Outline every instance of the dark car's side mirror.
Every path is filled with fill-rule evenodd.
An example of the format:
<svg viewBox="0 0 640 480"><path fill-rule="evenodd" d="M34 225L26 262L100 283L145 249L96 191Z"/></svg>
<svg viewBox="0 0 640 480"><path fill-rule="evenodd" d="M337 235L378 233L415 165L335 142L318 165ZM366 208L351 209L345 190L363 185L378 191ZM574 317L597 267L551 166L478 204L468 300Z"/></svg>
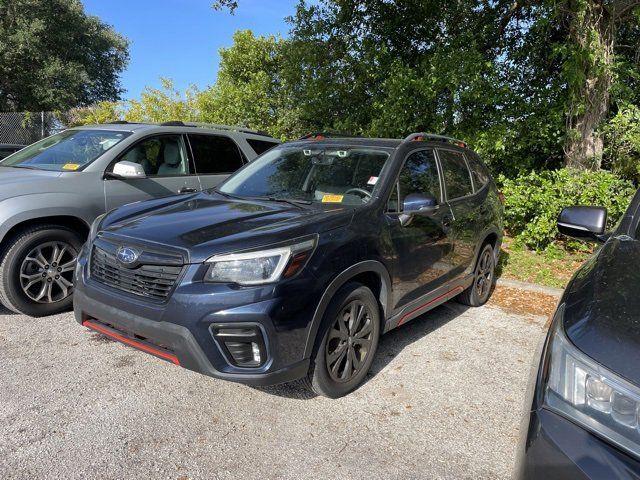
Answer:
<svg viewBox="0 0 640 480"><path fill-rule="evenodd" d="M438 207L438 202L436 198L420 194L408 194L403 201L403 211L399 218L401 225L404 226L408 224L413 216L413 215L426 214L435 211Z"/></svg>
<svg viewBox="0 0 640 480"><path fill-rule="evenodd" d="M576 239L595 241L602 241L601 236L605 233L607 217L607 210L603 207L579 206L565 207L560 214L557 223L558 230L563 234Z"/></svg>

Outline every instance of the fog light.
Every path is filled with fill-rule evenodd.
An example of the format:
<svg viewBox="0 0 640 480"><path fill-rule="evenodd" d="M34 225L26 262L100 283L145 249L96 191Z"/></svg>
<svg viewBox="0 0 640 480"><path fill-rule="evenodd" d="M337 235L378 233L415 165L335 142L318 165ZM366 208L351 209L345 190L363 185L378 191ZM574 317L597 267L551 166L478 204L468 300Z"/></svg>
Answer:
<svg viewBox="0 0 640 480"><path fill-rule="evenodd" d="M218 324L211 327L211 332L213 337L226 359L231 365L239 367L259 367L265 363L267 356L265 340L261 328L257 325L245 325L239 326L231 325L222 325Z"/></svg>
<svg viewBox="0 0 640 480"><path fill-rule="evenodd" d="M257 364L261 364L261 356L260 349L257 343L253 342L251 344L252 347L253 359Z"/></svg>

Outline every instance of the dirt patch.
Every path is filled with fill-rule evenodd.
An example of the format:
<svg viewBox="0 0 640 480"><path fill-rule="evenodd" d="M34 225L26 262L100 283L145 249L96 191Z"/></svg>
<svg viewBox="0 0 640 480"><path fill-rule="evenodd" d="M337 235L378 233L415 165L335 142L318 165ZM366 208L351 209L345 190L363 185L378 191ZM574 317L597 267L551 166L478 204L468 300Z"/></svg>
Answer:
<svg viewBox="0 0 640 480"><path fill-rule="evenodd" d="M496 306L506 311L522 315L551 316L555 311L559 298L556 296L539 292L535 292L497 285L488 303Z"/></svg>

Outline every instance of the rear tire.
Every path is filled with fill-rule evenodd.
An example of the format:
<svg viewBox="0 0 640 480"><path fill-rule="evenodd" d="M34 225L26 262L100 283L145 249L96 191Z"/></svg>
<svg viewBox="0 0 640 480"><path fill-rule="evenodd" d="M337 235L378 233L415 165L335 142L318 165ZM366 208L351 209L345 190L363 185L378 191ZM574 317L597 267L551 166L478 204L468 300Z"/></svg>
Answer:
<svg viewBox="0 0 640 480"><path fill-rule="evenodd" d="M304 383L317 394L331 398L339 398L353 391L362 383L373 361L380 334L380 310L377 300L369 288L357 283L348 283L337 292L326 310L319 336L320 342L311 359L311 367Z"/></svg>
<svg viewBox="0 0 640 480"><path fill-rule="evenodd" d="M482 306L488 301L495 286L496 279L495 272L495 259L494 250L491 244L486 244L481 250L477 260L473 275L473 283L457 297L458 301L463 304L475 307Z"/></svg>
<svg viewBox="0 0 640 480"><path fill-rule="evenodd" d="M65 227L53 225L40 225L23 230L11 239L9 248L5 251L0 262L0 303L14 312L36 317L55 314L69 309L72 305L73 289L73 278L76 260L84 241L79 234Z"/></svg>

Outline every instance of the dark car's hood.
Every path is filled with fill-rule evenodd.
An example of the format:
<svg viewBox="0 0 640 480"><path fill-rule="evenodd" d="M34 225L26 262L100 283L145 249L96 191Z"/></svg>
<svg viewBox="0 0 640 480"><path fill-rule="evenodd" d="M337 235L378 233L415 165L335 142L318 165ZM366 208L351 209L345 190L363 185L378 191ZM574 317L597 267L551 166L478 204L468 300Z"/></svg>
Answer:
<svg viewBox="0 0 640 480"><path fill-rule="evenodd" d="M0 166L0 201L13 197L23 195L27 195L33 193L43 193L51 191L51 181L62 174L59 172L21 168L5 167Z"/></svg>
<svg viewBox="0 0 640 480"><path fill-rule="evenodd" d="M565 296L564 326L568 337L583 352L607 368L640 386L640 242L625 236L613 237L604 245L598 254L590 259L577 273L571 283Z"/></svg>
<svg viewBox="0 0 640 480"><path fill-rule="evenodd" d="M341 207L327 209L317 206L300 208L281 202L232 200L215 194L200 193L186 197L181 196L127 205L115 211L105 218L102 229L106 234L129 238L133 241L161 244L186 249L191 263L203 262L212 255L268 245L312 233L318 233L349 224L352 216L352 209Z"/></svg>

